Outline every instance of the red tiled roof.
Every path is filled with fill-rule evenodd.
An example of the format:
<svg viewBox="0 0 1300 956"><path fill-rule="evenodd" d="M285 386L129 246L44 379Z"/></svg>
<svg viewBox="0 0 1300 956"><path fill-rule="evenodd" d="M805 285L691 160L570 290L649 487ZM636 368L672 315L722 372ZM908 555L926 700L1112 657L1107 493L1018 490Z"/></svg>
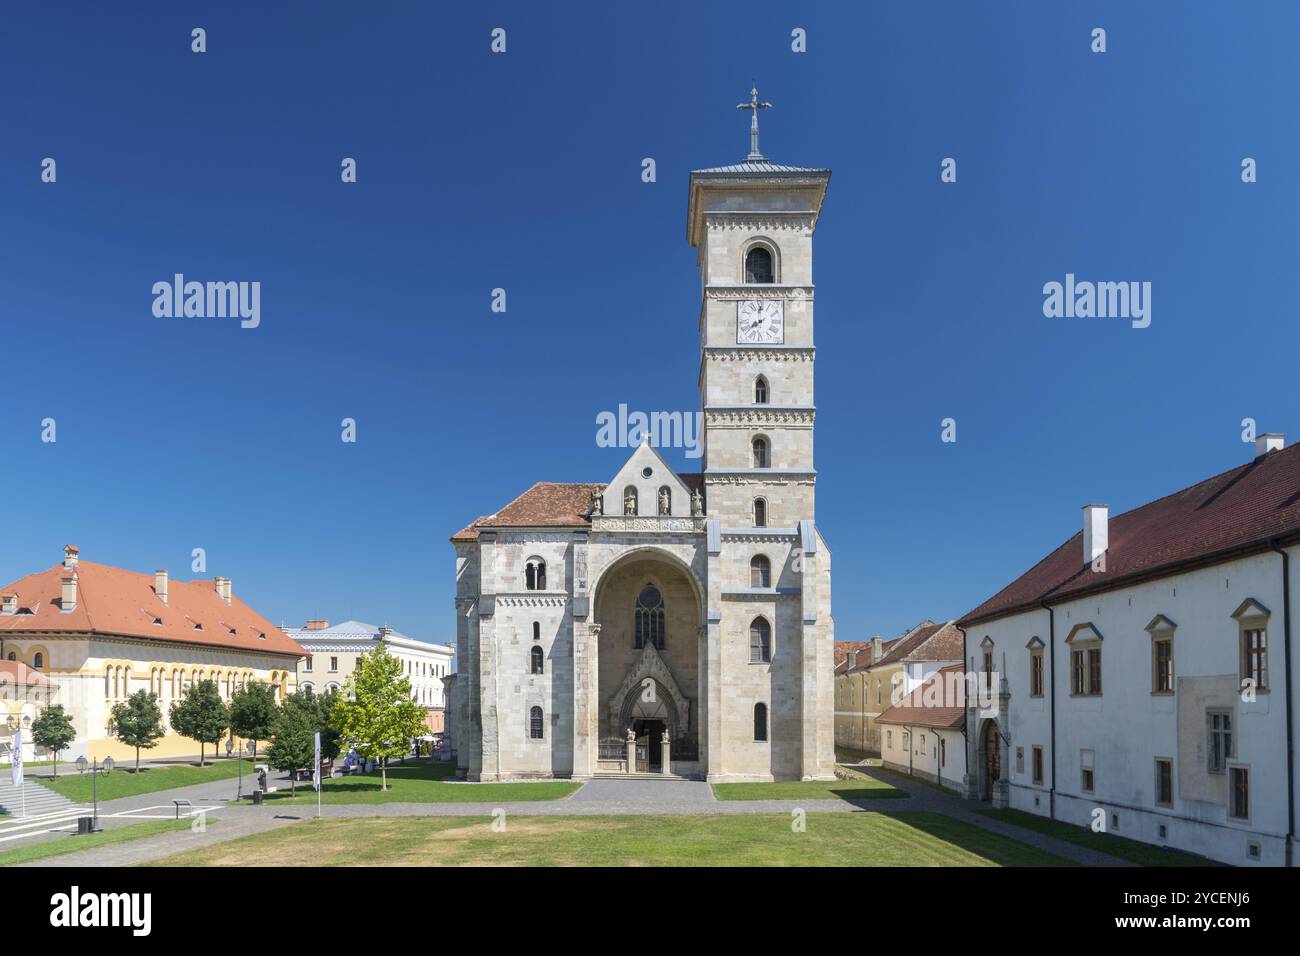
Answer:
<svg viewBox="0 0 1300 956"><path fill-rule="evenodd" d="M960 727L964 713L964 692L965 686L963 664L954 664L942 668L909 694L899 704L891 706L875 719L880 723L914 725L946 729Z"/></svg>
<svg viewBox="0 0 1300 956"><path fill-rule="evenodd" d="M959 661L963 659L963 635L952 622L936 623L927 619L901 636L884 643L881 659L875 662L863 659L849 670L853 671L866 670L908 661Z"/></svg>
<svg viewBox="0 0 1300 956"><path fill-rule="evenodd" d="M837 668L842 664L852 659L858 651L865 650L871 646L871 641L835 641L833 645L834 660Z"/></svg>
<svg viewBox="0 0 1300 956"><path fill-rule="evenodd" d="M572 483L538 482L492 515L481 517L451 537L452 542L477 540L479 529L518 527L559 527L584 528L590 526L591 495L593 490L604 490L605 483ZM703 490L703 476L699 473L684 473L677 476L691 490Z"/></svg>
<svg viewBox="0 0 1300 956"><path fill-rule="evenodd" d="M49 678L40 671L34 669L19 661L2 660L0 664L0 688L8 684L20 687L37 685L48 686L50 682Z"/></svg>
<svg viewBox="0 0 1300 956"><path fill-rule="evenodd" d="M30 632L89 632L259 651L300 657L307 652L285 633L234 595L229 605L219 596L213 580L169 581L168 602L165 606L154 592L154 574L139 573L82 560L76 565L77 601L75 608L65 613L61 610L62 577L73 572L62 564L28 576L1 590L5 595L17 591L19 614L0 616L0 632L11 634Z"/></svg>
<svg viewBox="0 0 1300 956"><path fill-rule="evenodd" d="M967 614L959 623L963 626L1036 607L1041 603L1110 589L1145 578L1158 577L1196 564L1209 564L1235 556L1266 550L1270 541L1295 540L1300 533L1300 446L1295 444L1109 519L1106 570L1095 572L1083 562L1082 529L1018 579Z"/></svg>

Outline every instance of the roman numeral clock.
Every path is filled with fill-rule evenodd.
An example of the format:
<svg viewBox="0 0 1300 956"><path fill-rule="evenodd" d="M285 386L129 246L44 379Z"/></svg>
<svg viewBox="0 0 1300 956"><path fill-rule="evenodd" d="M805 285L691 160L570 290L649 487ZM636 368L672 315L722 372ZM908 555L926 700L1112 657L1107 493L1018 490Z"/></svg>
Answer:
<svg viewBox="0 0 1300 956"><path fill-rule="evenodd" d="M751 300L740 300L737 304L737 344L784 344L784 301L777 299Z"/></svg>

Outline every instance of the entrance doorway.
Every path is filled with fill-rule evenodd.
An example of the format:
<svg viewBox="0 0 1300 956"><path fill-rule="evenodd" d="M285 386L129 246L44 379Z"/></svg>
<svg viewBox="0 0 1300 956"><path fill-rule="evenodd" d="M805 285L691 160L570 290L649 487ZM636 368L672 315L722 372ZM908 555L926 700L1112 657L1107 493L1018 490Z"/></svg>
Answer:
<svg viewBox="0 0 1300 956"><path fill-rule="evenodd" d="M662 737L667 725L663 720L638 718L633 720L633 729L636 736L636 771L641 772L656 772L662 769Z"/></svg>
<svg viewBox="0 0 1300 956"><path fill-rule="evenodd" d="M987 801L991 800L995 783L1000 779L1000 765L999 738L996 721L990 719L985 722L981 742L984 758L984 775L981 799Z"/></svg>

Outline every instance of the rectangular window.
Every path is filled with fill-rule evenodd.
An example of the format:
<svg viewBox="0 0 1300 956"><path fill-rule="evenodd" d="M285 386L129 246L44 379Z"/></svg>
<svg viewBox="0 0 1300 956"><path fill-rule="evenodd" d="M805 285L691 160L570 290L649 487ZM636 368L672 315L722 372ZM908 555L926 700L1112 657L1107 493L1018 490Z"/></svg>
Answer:
<svg viewBox="0 0 1300 956"><path fill-rule="evenodd" d="M1173 643L1172 636L1166 636L1153 640L1153 674L1152 693L1173 693Z"/></svg>
<svg viewBox="0 0 1300 956"><path fill-rule="evenodd" d="M1016 747L1016 774L1024 774L1024 747Z"/></svg>
<svg viewBox="0 0 1300 956"><path fill-rule="evenodd" d="M1043 783L1043 773L1044 769L1043 750L1042 746L1034 746L1032 749L1032 765L1033 783L1040 785Z"/></svg>
<svg viewBox="0 0 1300 956"><path fill-rule="evenodd" d="M1071 651L1071 694L1076 695L1083 695L1085 686L1084 679L1085 670L1084 652L1076 649Z"/></svg>
<svg viewBox="0 0 1300 956"><path fill-rule="evenodd" d="M330 672L337 672L338 668L338 660L337 656L330 656L330 666L329 668Z"/></svg>
<svg viewBox="0 0 1300 956"><path fill-rule="evenodd" d="M1084 792L1092 793L1094 786L1094 770L1085 768L1082 770L1081 783L1081 787Z"/></svg>
<svg viewBox="0 0 1300 956"><path fill-rule="evenodd" d="M1080 753L1081 781L1081 788L1083 792L1089 793L1093 792L1095 783L1095 751L1088 749L1082 749Z"/></svg>
<svg viewBox="0 0 1300 956"><path fill-rule="evenodd" d="M1101 663L1101 648L1097 646L1083 648L1072 648L1071 653L1071 693L1075 696L1097 696L1102 694Z"/></svg>
<svg viewBox="0 0 1300 956"><path fill-rule="evenodd" d="M309 673L313 671L313 659L312 655L307 655L305 659L305 671Z"/></svg>
<svg viewBox="0 0 1300 956"><path fill-rule="evenodd" d="M1229 711L1208 711L1207 715L1208 733L1207 768L1210 773L1225 773L1227 763L1233 756L1232 717Z"/></svg>
<svg viewBox="0 0 1300 956"><path fill-rule="evenodd" d="M1102 691L1101 656L1101 647L1094 647L1087 650L1088 661L1089 695L1100 695Z"/></svg>
<svg viewBox="0 0 1300 956"><path fill-rule="evenodd" d="M1159 806L1171 807L1173 803L1173 791L1172 760L1167 758L1155 758L1155 803Z"/></svg>
<svg viewBox="0 0 1300 956"><path fill-rule="evenodd" d="M1242 679L1253 680L1256 690L1265 690L1268 686L1267 633L1264 628L1242 630Z"/></svg>
<svg viewBox="0 0 1300 956"><path fill-rule="evenodd" d="M892 731L886 731L886 742L888 747L892 748Z"/></svg>
<svg viewBox="0 0 1300 956"><path fill-rule="evenodd" d="M1043 697L1043 655L1041 651L1031 652L1030 659L1030 670L1029 693L1031 697Z"/></svg>
<svg viewBox="0 0 1300 956"><path fill-rule="evenodd" d="M1230 815L1233 819L1248 820L1250 815L1249 808L1249 776L1247 768L1233 767L1230 771L1231 797Z"/></svg>

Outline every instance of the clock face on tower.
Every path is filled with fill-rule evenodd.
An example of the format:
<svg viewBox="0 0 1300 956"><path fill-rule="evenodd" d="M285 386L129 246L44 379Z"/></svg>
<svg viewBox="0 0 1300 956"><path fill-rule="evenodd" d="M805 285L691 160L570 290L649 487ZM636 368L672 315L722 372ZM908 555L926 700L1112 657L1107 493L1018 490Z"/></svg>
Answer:
<svg viewBox="0 0 1300 956"><path fill-rule="evenodd" d="M740 300L737 306L737 344L782 344L784 340L783 300L769 299L765 300Z"/></svg>

